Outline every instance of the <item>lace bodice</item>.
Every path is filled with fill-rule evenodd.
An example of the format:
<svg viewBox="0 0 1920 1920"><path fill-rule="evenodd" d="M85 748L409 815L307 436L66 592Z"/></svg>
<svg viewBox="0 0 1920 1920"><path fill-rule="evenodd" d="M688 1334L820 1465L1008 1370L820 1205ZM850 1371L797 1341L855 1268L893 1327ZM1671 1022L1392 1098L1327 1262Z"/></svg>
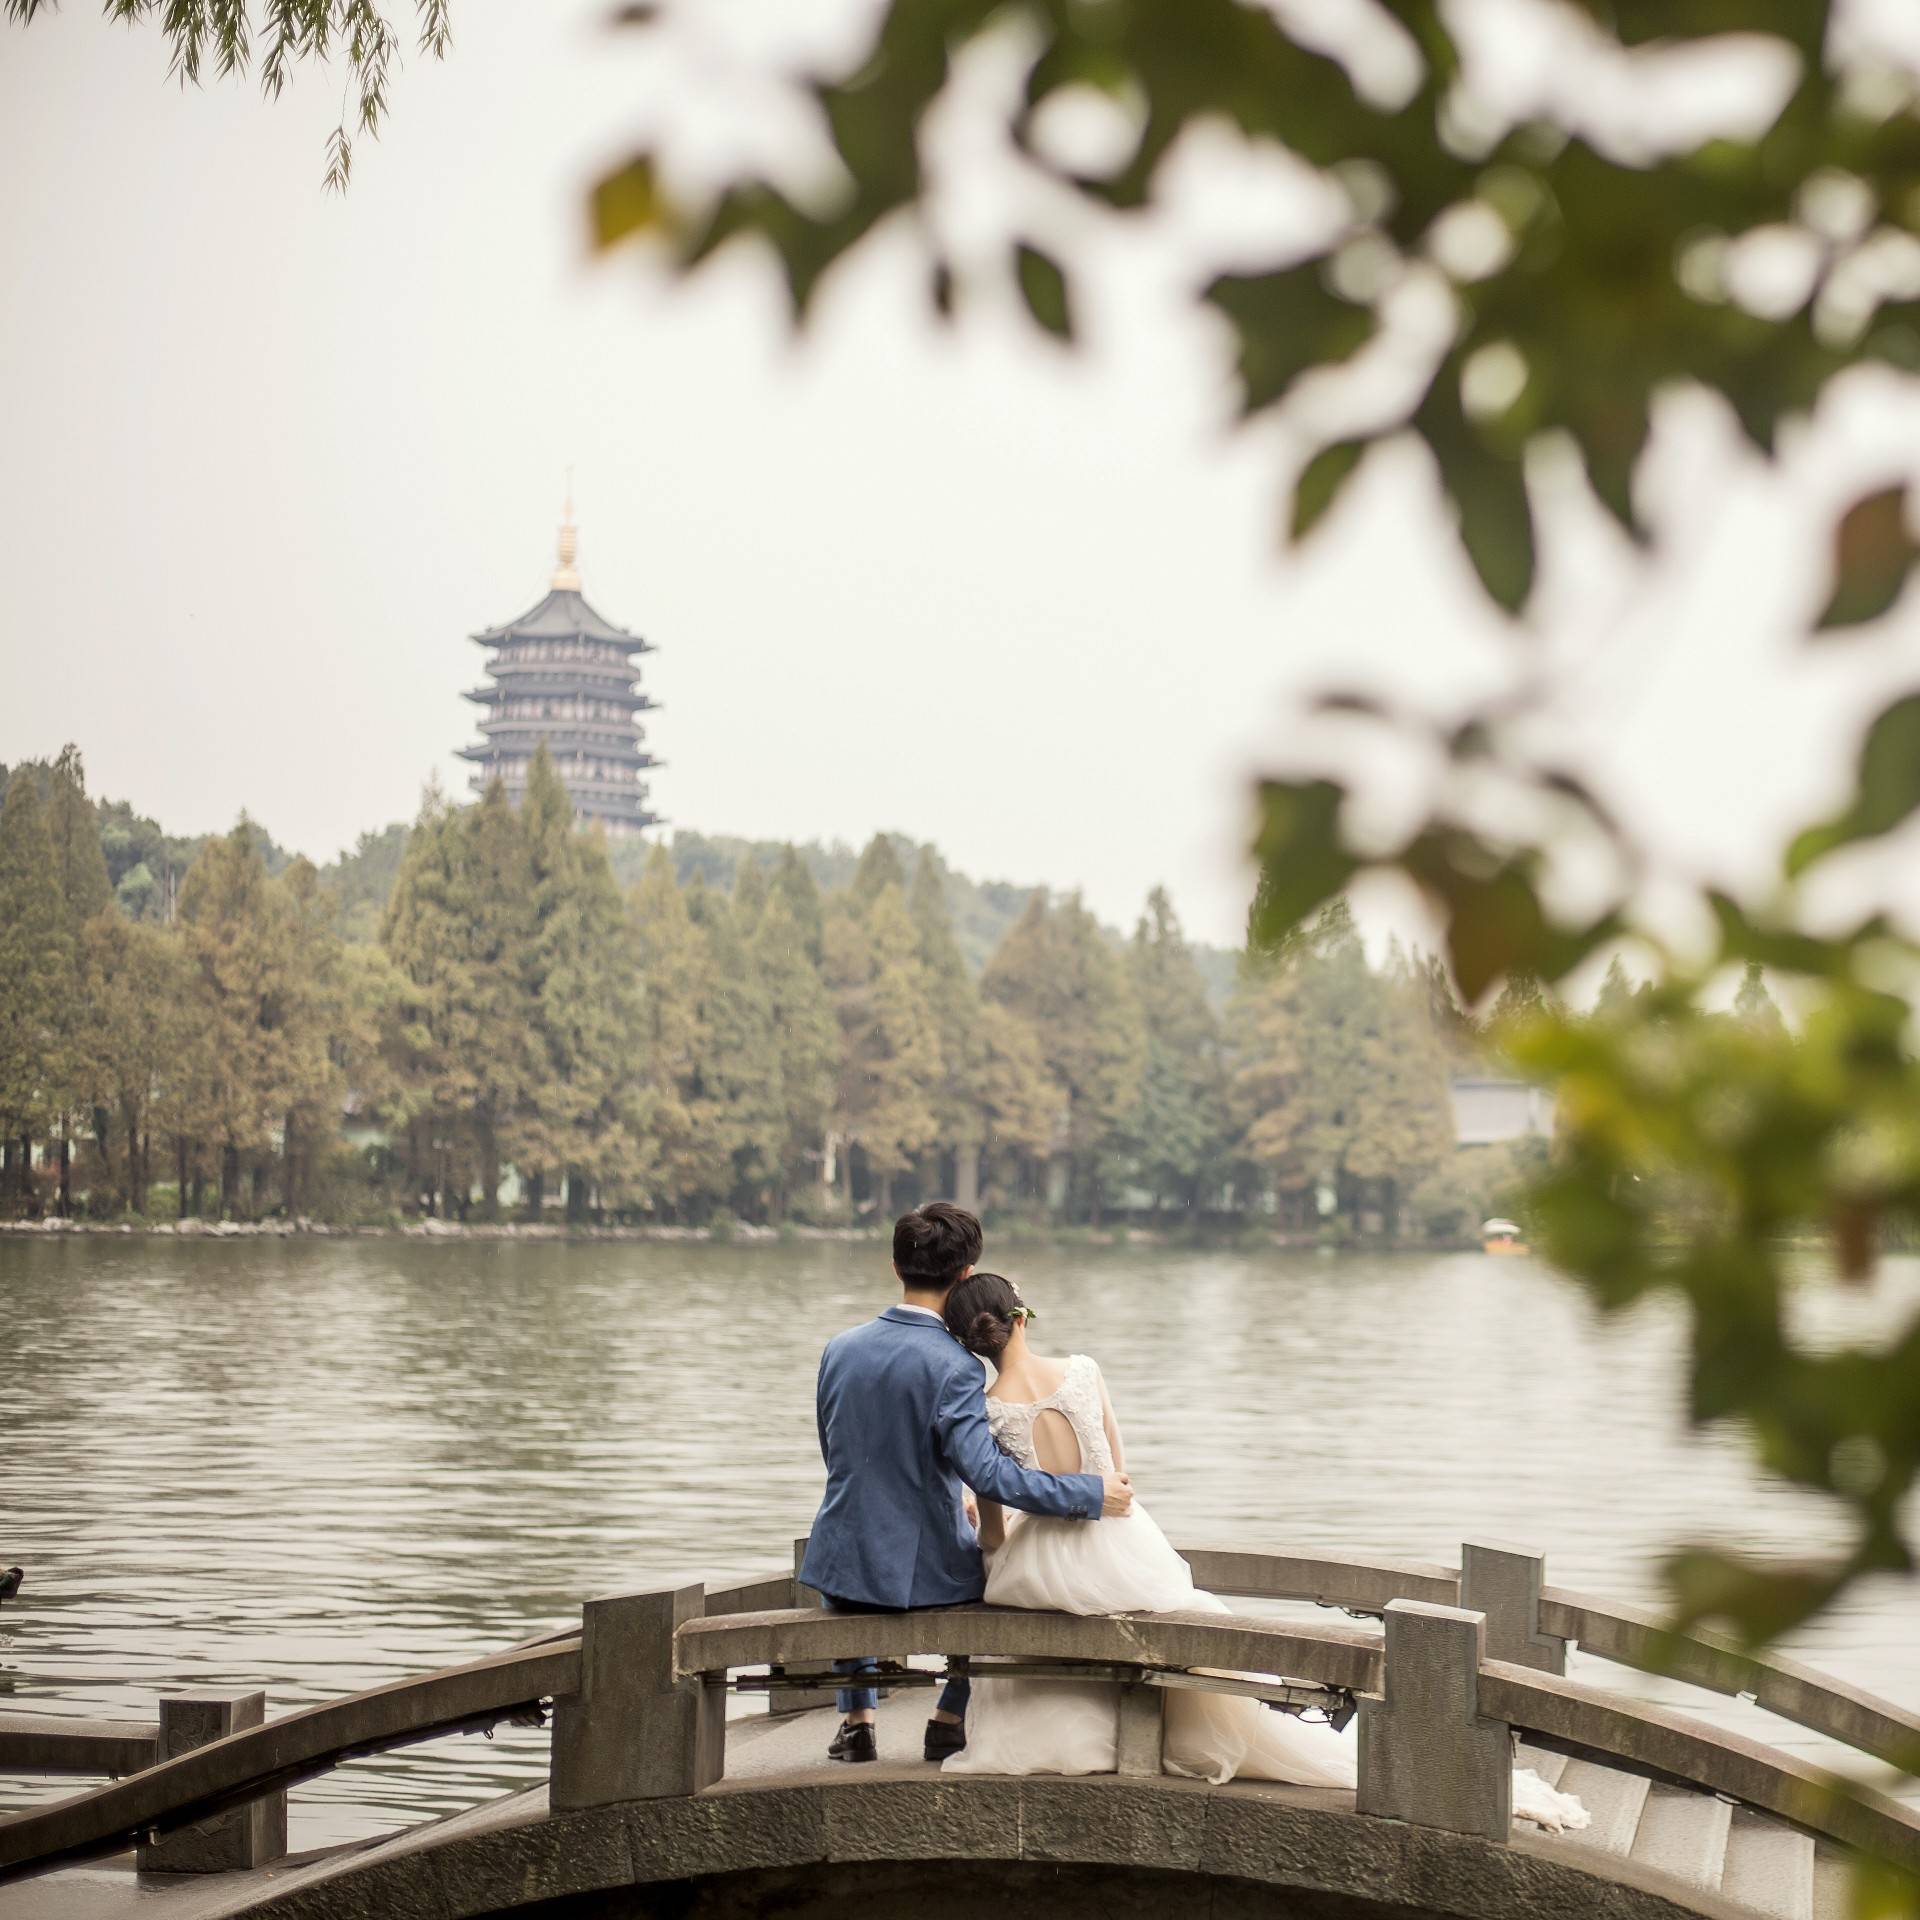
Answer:
<svg viewBox="0 0 1920 1920"><path fill-rule="evenodd" d="M1000 1449L1029 1471L1040 1469L1032 1432L1035 1419L1042 1411L1055 1410L1069 1421L1080 1449L1082 1473L1104 1473L1115 1471L1105 1427L1101 1378L1097 1364L1087 1355L1070 1356L1061 1384L1052 1393L1033 1403L1013 1403L989 1397L987 1403L990 1429Z"/></svg>

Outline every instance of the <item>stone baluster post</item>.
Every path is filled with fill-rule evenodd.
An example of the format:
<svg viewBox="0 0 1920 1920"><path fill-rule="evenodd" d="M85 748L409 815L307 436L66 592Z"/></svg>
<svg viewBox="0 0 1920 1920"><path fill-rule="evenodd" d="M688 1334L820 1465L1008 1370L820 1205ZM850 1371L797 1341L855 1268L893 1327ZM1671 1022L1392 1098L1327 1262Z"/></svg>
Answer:
<svg viewBox="0 0 1920 1920"><path fill-rule="evenodd" d="M137 1849L137 1865L140 1872L209 1873L261 1866L284 1857L287 1850L287 1796L283 1788L203 1821L176 1830ZM196 1691L159 1698L156 1760L165 1761L265 1722L265 1694L261 1691L237 1693Z"/></svg>
<svg viewBox="0 0 1920 1920"><path fill-rule="evenodd" d="M835 1701L835 1689L830 1685L825 1688L770 1692L768 1696L768 1711L772 1714L788 1714L833 1705ZM793 1542L794 1579L792 1605L797 1608L816 1608L821 1604L818 1593L801 1583L798 1576L808 1543L807 1537L800 1537ZM822 1661L788 1662L780 1671L790 1675L820 1674L832 1677L831 1663Z"/></svg>
<svg viewBox="0 0 1920 1920"><path fill-rule="evenodd" d="M1505 1842L1511 1821L1512 1765L1507 1725L1481 1717L1478 1707L1478 1671L1483 1655L1486 1622L1481 1614L1457 1608L1395 1598L1385 1609L1385 1664L1383 1697L1361 1701L1357 1811Z"/></svg>
<svg viewBox="0 0 1920 1920"><path fill-rule="evenodd" d="M1166 1688L1134 1682L1119 1688L1116 1772L1122 1776L1157 1777L1162 1770Z"/></svg>
<svg viewBox="0 0 1920 1920"><path fill-rule="evenodd" d="M1563 1637L1542 1633L1539 1626L1539 1600L1544 1578L1544 1555L1501 1542L1469 1542L1462 1547L1460 1606L1486 1615L1485 1654L1489 1658L1560 1676L1566 1672L1567 1643Z"/></svg>
<svg viewBox="0 0 1920 1920"><path fill-rule="evenodd" d="M725 1693L704 1687L699 1676L676 1673L674 1635L680 1624L704 1616L705 1586L697 1584L605 1596L589 1600L583 1611L580 1691L555 1699L549 1803L555 1811L692 1794L720 1779L725 1763Z"/></svg>

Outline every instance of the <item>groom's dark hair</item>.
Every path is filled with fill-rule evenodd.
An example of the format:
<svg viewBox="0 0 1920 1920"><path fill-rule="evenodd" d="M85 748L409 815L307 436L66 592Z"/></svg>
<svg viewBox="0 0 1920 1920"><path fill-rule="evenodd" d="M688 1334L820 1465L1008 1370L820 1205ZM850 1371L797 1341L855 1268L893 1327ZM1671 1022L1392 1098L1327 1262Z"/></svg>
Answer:
<svg viewBox="0 0 1920 1920"><path fill-rule="evenodd" d="M893 1262L897 1275L905 1286L927 1289L949 1286L980 1257L984 1241L980 1222L974 1214L949 1202L936 1201L902 1215L895 1223L893 1239Z"/></svg>

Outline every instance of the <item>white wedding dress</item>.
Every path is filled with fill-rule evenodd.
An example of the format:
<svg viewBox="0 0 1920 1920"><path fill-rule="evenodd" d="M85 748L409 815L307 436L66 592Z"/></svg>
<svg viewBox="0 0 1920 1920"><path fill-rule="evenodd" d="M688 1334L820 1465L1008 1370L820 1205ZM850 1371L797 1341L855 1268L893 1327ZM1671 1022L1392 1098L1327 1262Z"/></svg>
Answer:
<svg viewBox="0 0 1920 1920"><path fill-rule="evenodd" d="M1230 1612L1225 1602L1195 1587L1189 1568L1137 1499L1128 1517L1089 1522L1007 1512L1005 1543L988 1556L985 1598L989 1604L1083 1615L1192 1610ZM1357 1732L1282 1714L1244 1696L1177 1688L1164 1693L1163 1768L1167 1773L1219 1783L1235 1777L1350 1789L1356 1781ZM967 1719L967 1747L944 1762L945 1772L1092 1775L1116 1769L1118 1688L1106 1682L991 1679L985 1662L977 1667ZM1050 1409L1068 1421L1079 1447L1081 1471L1105 1474L1117 1470L1105 1423L1105 1393L1097 1364L1085 1355L1074 1355L1056 1391L1030 1405L988 1399L990 1426L1000 1447L1024 1467L1039 1469L1033 1422ZM1530 1770L1515 1770L1513 1816L1555 1830L1584 1828L1589 1818L1576 1797L1559 1794Z"/></svg>

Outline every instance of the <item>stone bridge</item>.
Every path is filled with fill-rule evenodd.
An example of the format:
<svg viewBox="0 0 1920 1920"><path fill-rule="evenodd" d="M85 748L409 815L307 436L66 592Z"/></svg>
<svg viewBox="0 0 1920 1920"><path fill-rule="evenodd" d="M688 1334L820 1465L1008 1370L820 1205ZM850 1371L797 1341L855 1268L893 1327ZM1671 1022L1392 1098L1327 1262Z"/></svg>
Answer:
<svg viewBox="0 0 1920 1920"><path fill-rule="evenodd" d="M1920 1873L1920 1809L1693 1716L1566 1676L1567 1646L1757 1704L1872 1759L1920 1772L1920 1717L1785 1660L1753 1657L1706 1636L1664 1637L1654 1618L1546 1586L1538 1556L1476 1542L1457 1568L1292 1554L1188 1550L1200 1585L1253 1600L1315 1601L1363 1616L1354 1626L1253 1613L1072 1617L980 1607L881 1617L827 1616L789 1574L711 1593L694 1585L590 1600L579 1626L477 1662L265 1721L261 1696L170 1695L151 1725L0 1715L0 1771L124 1773L115 1783L0 1820L0 1920L103 1920L134 1907L152 1920L658 1916L899 1912L924 1920L993 1915L1401 1917L1846 1920L1858 1863ZM550 1700L555 1721L549 1784L373 1843L290 1860L285 1854L286 1788L353 1757L524 1714ZM999 1672L1097 1677L1115 1684L1120 1770L1092 1778L957 1776L886 1757L917 1746L916 1688L938 1680L941 1667L986 1659ZM1358 1791L1186 1782L1160 1773L1161 1703L1178 1685L1233 1689L1287 1710L1358 1707ZM824 1663L853 1653L880 1656L901 1696L882 1707L882 1762L849 1770L825 1763ZM1515 1754L1587 1803L1594 1824L1582 1834L1538 1835L1509 1822ZM765 1691L771 1713L728 1716L741 1691Z"/></svg>

